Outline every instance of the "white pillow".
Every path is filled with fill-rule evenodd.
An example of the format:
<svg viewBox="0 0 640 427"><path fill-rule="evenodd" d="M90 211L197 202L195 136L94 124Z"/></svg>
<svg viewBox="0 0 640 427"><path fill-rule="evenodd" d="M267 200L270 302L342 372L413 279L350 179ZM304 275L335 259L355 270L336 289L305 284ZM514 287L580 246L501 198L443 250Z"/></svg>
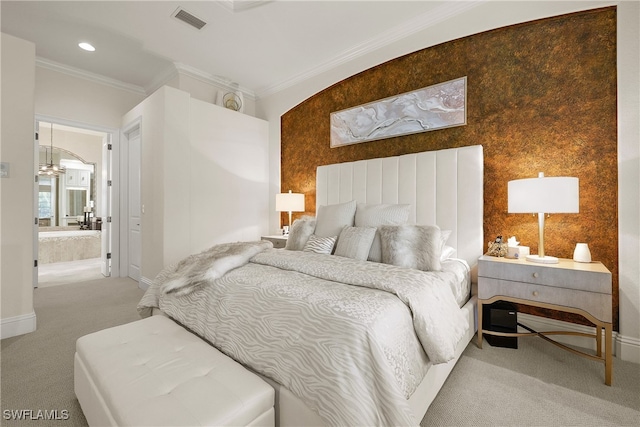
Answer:
<svg viewBox="0 0 640 427"><path fill-rule="evenodd" d="M344 227L345 226L353 226L356 209L356 201L354 200L344 203L331 205L319 206L316 218L316 226L314 234L321 237L325 237L338 236Z"/></svg>
<svg viewBox="0 0 640 427"><path fill-rule="evenodd" d="M385 225L401 225L407 223L409 216L411 205L405 204L367 204L361 203L357 205L355 217L355 227L364 227L366 226L377 227ZM372 244L368 258L369 261L378 262L382 262L380 238L379 233L377 233Z"/></svg>
<svg viewBox="0 0 640 427"><path fill-rule="evenodd" d="M371 246L373 242L376 232L376 227L357 227L345 226L339 236L338 242L336 246L335 255L345 257L362 260L367 260Z"/></svg>
<svg viewBox="0 0 640 427"><path fill-rule="evenodd" d="M315 235L311 235L308 240L304 246L303 251L308 252L312 252L324 254L331 254L337 237L336 236L328 237L322 237Z"/></svg>
<svg viewBox="0 0 640 427"><path fill-rule="evenodd" d="M436 226L401 225L399 226L383 226L378 229L381 237L382 261L383 263L426 271L441 271L440 259L442 251L441 234L440 228Z"/></svg>
<svg viewBox="0 0 640 427"><path fill-rule="evenodd" d="M442 249L441 258L440 256L441 261L443 261L447 259L455 257L457 252L456 249L450 246L446 245L444 245Z"/></svg>
<svg viewBox="0 0 640 427"><path fill-rule="evenodd" d="M292 225L286 242L285 249L290 250L295 250L299 251L303 249L310 236L314 233L316 222L315 217L304 216L303 217L295 220Z"/></svg>

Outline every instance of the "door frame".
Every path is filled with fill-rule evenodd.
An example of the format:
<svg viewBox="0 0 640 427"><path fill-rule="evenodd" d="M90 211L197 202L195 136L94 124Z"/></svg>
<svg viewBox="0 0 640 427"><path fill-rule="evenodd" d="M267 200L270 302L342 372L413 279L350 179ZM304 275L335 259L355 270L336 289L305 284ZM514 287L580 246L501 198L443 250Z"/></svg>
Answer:
<svg viewBox="0 0 640 427"><path fill-rule="evenodd" d="M112 182L111 191L112 189L111 206L112 215L111 226L111 241L112 245L111 260L111 276L116 277L121 276L120 260L121 262L120 239L120 220L121 216L120 197L120 129L95 125L57 117L39 114L35 114L35 123L46 122L100 132L105 133L110 135L112 147L111 178ZM34 255L37 260L38 251L38 229L34 226ZM37 266L35 272L34 284L37 284ZM34 214L37 219L37 204L34 208ZM34 188L38 183L34 182Z"/></svg>
<svg viewBox="0 0 640 427"><path fill-rule="evenodd" d="M122 277L128 277L129 261L129 185L129 135L137 128L140 148L142 151L143 137L142 117L139 116L134 119L122 127L121 131L120 162L120 173L122 185L120 194L121 198L120 211L122 220L120 229L121 255L120 261ZM140 277L138 281L140 289L146 289L149 285L144 282L142 273L142 253L140 253ZM143 221L142 192L140 199L141 207L140 226L141 234L144 226ZM141 241L140 251L142 252L142 243Z"/></svg>

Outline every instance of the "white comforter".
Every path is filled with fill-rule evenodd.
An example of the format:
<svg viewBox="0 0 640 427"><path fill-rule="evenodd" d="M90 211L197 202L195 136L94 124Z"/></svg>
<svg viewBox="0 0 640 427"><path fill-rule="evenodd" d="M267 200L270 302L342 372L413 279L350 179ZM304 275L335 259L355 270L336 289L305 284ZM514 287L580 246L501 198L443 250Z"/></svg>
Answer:
<svg viewBox="0 0 640 427"><path fill-rule="evenodd" d="M294 251L267 249L253 257L249 263L181 297L159 291L163 278L170 276L171 271L162 272L139 303L140 313L149 314L149 308L157 307L241 363L285 386L321 416L328 425L417 425L406 400L424 377L428 361L424 352L434 364L453 359L456 344L468 328L444 275L326 255Z"/></svg>

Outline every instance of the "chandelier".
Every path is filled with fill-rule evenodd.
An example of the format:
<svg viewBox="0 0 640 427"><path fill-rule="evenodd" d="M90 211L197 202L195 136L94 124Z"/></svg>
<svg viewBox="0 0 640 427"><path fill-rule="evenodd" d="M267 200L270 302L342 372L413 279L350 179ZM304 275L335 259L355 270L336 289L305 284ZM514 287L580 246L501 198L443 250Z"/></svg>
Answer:
<svg viewBox="0 0 640 427"><path fill-rule="evenodd" d="M48 158L46 145L45 148L45 163L39 165L39 169L38 174L41 175L54 176L58 176L66 172L66 168L60 165L54 164L53 159L53 123L51 123L51 131L50 146L51 158L49 162Z"/></svg>

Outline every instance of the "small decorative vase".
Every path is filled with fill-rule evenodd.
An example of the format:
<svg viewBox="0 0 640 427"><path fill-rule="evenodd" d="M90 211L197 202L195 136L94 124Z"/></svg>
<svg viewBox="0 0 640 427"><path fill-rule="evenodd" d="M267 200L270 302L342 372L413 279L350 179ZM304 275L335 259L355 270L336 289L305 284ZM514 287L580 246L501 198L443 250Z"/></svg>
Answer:
<svg viewBox="0 0 640 427"><path fill-rule="evenodd" d="M591 262L591 254L587 244L585 243L577 243L574 251L573 258L574 261L579 262L587 263Z"/></svg>

